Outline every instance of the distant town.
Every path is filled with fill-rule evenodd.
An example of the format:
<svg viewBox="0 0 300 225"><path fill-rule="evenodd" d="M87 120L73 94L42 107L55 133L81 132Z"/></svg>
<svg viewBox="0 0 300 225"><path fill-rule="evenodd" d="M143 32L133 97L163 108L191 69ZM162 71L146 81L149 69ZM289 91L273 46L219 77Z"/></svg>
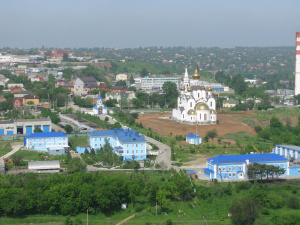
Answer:
<svg viewBox="0 0 300 225"><path fill-rule="evenodd" d="M38 223L56 222L60 224L82 224L91 220L91 224L183 224L187 221L199 224L299 224L300 146L300 33L296 33L295 47L264 47L208 48L175 47L171 48L155 47L131 49L96 48L56 49L43 45L39 48L30 49L2 48L0 54L0 223L22 217L20 224L34 222L34 215L44 215ZM286 212L291 217L278 216ZM64 215L53 219L52 215Z"/></svg>

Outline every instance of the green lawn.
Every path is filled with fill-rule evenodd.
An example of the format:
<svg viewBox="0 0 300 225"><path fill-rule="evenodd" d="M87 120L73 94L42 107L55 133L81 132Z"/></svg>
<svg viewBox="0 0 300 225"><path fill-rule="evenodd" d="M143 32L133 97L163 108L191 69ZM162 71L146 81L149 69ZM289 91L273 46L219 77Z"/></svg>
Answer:
<svg viewBox="0 0 300 225"><path fill-rule="evenodd" d="M46 152L41 151L31 150L21 150L15 153L16 154L21 155L23 160L28 161L36 161L43 160L47 157L50 157L49 153L45 151ZM12 158L14 156L12 155L8 158Z"/></svg>
<svg viewBox="0 0 300 225"><path fill-rule="evenodd" d="M6 154L12 150L12 146L11 148L10 143L13 141L9 140L4 140L6 141L0 141L0 157L4 156ZM20 143L22 143L21 141Z"/></svg>

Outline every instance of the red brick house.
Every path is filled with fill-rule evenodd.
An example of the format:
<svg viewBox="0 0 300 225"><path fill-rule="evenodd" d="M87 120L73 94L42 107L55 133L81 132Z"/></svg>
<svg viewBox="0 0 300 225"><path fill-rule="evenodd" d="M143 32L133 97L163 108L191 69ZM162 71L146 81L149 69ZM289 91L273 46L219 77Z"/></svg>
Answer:
<svg viewBox="0 0 300 225"><path fill-rule="evenodd" d="M23 106L23 99L21 98L14 98L13 102L13 106L14 108L18 108Z"/></svg>

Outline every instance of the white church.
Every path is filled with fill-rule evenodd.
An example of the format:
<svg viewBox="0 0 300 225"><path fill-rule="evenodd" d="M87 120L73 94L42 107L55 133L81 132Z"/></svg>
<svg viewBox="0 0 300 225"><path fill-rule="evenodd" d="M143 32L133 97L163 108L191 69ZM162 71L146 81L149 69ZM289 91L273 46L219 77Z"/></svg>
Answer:
<svg viewBox="0 0 300 225"><path fill-rule="evenodd" d="M206 90L203 84L201 85L199 80L200 76L198 71L196 67L196 69L192 79L189 79L188 74L187 68L186 66L184 78L177 104L177 108L173 110L172 115L172 119L179 123L192 124L206 125L213 124L217 124L216 101L213 95L211 85Z"/></svg>
<svg viewBox="0 0 300 225"><path fill-rule="evenodd" d="M85 112L92 115L98 115L102 114L107 115L108 113L107 107L103 104L102 98L100 94L99 95L97 101L97 102L93 108L93 110L91 111Z"/></svg>

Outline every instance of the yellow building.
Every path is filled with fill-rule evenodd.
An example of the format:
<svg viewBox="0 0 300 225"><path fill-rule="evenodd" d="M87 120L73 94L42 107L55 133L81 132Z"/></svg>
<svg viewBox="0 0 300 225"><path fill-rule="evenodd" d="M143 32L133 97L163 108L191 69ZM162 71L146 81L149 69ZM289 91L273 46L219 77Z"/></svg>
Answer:
<svg viewBox="0 0 300 225"><path fill-rule="evenodd" d="M34 105L36 105L40 103L40 101L38 97L34 95L26 95L25 97L24 95L23 101L23 105L28 105L30 103Z"/></svg>

